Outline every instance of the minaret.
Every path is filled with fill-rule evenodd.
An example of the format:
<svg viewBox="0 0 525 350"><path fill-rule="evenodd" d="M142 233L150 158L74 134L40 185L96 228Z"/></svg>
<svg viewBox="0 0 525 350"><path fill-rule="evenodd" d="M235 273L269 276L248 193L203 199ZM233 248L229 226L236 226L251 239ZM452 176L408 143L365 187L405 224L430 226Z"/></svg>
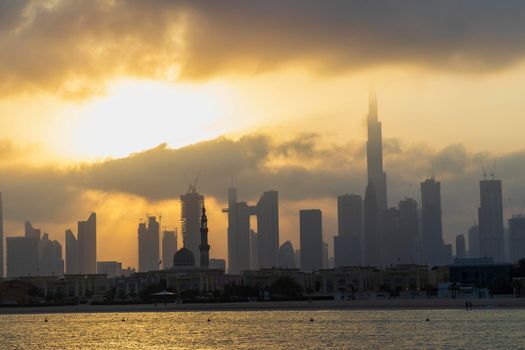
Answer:
<svg viewBox="0 0 525 350"><path fill-rule="evenodd" d="M200 231L201 235L201 242L199 247L200 251L200 268L209 268L209 254L210 246L208 243L208 231L206 211L204 204L202 210Z"/></svg>

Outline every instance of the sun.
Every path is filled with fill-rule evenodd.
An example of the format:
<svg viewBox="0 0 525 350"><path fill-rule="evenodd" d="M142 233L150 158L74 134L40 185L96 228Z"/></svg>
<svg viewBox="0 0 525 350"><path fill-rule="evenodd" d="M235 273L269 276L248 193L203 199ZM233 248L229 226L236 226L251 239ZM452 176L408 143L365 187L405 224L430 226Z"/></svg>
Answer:
<svg viewBox="0 0 525 350"><path fill-rule="evenodd" d="M173 147L178 147L218 136L227 132L229 128L225 106L227 98L227 88L214 84L188 85L149 81L126 80L118 82L110 87L107 94L82 105L77 115L72 117L72 130L69 135L69 153L90 158L123 157L131 153L152 148L162 143L166 143Z"/></svg>

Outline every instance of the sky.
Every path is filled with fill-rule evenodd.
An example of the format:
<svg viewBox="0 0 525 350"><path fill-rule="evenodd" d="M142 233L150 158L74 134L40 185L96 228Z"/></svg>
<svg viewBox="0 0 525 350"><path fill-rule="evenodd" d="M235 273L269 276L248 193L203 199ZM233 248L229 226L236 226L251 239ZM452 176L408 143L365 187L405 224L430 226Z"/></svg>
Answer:
<svg viewBox="0 0 525 350"><path fill-rule="evenodd" d="M525 66L525 4L521 1L341 1L300 0L252 2L238 0L190 2L186 1L0 0L0 190L3 194L6 236L22 235L25 219L63 243L65 231L96 210L98 222L98 260L118 260L131 267L137 264L137 224L146 214L162 215L162 225L170 229L180 226L180 196L199 172L198 190L206 196L210 227L211 257L226 258L226 218L220 209L226 205L227 187L234 183L241 199L254 203L265 189L280 191L281 243L289 239L298 248L299 239L298 210L319 207L323 212L323 234L331 249L336 228L336 196L345 193L364 194L367 98L371 86L378 92L379 118L383 124L385 170L388 175L388 202L393 207L406 196L420 199L419 184L429 175L429 168L442 183L444 238L450 244L476 221L482 167L503 180L505 216L521 213L525 204L524 90Z"/></svg>

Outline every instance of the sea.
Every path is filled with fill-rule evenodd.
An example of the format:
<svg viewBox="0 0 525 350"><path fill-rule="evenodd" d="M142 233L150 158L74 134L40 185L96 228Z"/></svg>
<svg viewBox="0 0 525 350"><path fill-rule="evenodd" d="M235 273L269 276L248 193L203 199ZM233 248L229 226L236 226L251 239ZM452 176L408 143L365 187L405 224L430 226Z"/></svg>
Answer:
<svg viewBox="0 0 525 350"><path fill-rule="evenodd" d="M122 349L337 349L525 349L525 310L510 309L506 310L483 309L470 311L460 310L337 310L315 311L288 311L138 312L102 313L72 313L0 315L0 349Z"/></svg>

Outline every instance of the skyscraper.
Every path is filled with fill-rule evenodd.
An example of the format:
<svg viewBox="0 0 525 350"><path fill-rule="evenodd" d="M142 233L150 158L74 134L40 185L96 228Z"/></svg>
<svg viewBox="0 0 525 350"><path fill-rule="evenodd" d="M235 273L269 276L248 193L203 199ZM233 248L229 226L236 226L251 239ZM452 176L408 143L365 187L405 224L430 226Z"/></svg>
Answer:
<svg viewBox="0 0 525 350"><path fill-rule="evenodd" d="M289 241L284 242L279 249L279 267L284 268L296 268L294 250L291 242Z"/></svg>
<svg viewBox="0 0 525 350"><path fill-rule="evenodd" d="M321 210L318 209L300 210L300 238L301 260L301 269L305 271L312 271L322 269L322 243L323 245L322 236L322 215Z"/></svg>
<svg viewBox="0 0 525 350"><path fill-rule="evenodd" d="M481 257L480 252L480 246L479 227L476 225L474 225L469 228L468 233L468 245L469 249L468 256L470 258L477 258Z"/></svg>
<svg viewBox="0 0 525 350"><path fill-rule="evenodd" d="M485 179L480 181L480 206L478 209L478 214L480 241L480 255L483 257L492 257L495 261L500 262L504 261L504 239L503 216L502 193L502 184L501 180L491 179L489 180Z"/></svg>
<svg viewBox="0 0 525 350"><path fill-rule="evenodd" d="M208 222L206 214L206 210L204 206L202 208L202 212L200 230L200 238L201 236L199 248L200 252L200 268L209 268L209 254L210 246L208 242Z"/></svg>
<svg viewBox="0 0 525 350"><path fill-rule="evenodd" d="M456 258L466 258L466 251L465 236L461 234L456 236Z"/></svg>
<svg viewBox="0 0 525 350"><path fill-rule="evenodd" d="M11 278L27 276L39 276L38 258L38 245L39 241L33 237L7 237L6 241L7 245L7 277Z"/></svg>
<svg viewBox="0 0 525 350"><path fill-rule="evenodd" d="M369 111L367 119L368 134L367 149L367 162L368 184L373 183L379 213L387 208L387 195L386 174L383 169L382 135L382 127L381 123L378 119L378 110L377 97L374 91L371 91L369 98Z"/></svg>
<svg viewBox="0 0 525 350"><path fill-rule="evenodd" d="M440 182L436 182L434 178L430 178L421 183L422 226L422 231L425 259L427 264L431 266L438 265L449 262L444 261L446 253L443 240L442 227L441 197L440 186Z"/></svg>
<svg viewBox="0 0 525 350"><path fill-rule="evenodd" d="M199 253L200 235L200 223L201 213L205 197L197 193L195 185L190 185L186 194L180 196L181 204L181 222L183 242L183 246L191 251L194 255L196 261L200 261Z"/></svg>
<svg viewBox="0 0 525 350"><path fill-rule="evenodd" d="M64 274L64 261L62 257L62 246L58 241L54 240L50 240L48 233L44 233L41 238L39 244L39 276L60 276Z"/></svg>
<svg viewBox="0 0 525 350"><path fill-rule="evenodd" d="M159 269L159 261L160 257L159 248L159 243L160 227L159 223L154 216L148 216L148 221L139 223L138 230L138 244L139 272L155 271ZM173 259L173 257L169 260Z"/></svg>
<svg viewBox="0 0 525 350"><path fill-rule="evenodd" d="M383 241L380 222L383 216L379 214L375 191L373 183L369 183L366 189L364 204L364 237L363 241L364 251L364 264L371 266L379 266L383 265L382 249Z"/></svg>
<svg viewBox="0 0 525 350"><path fill-rule="evenodd" d="M245 270L249 270L251 265L250 260L250 216L253 210L248 205L246 202L237 202L237 190L231 187L228 191L228 208L222 211L228 214L228 270L230 274L238 274Z"/></svg>
<svg viewBox="0 0 525 350"><path fill-rule="evenodd" d="M77 239L71 230L67 229L65 232L66 254L65 252L66 260L66 270L65 268L67 274L79 274L80 270L79 263L80 263L79 256L78 243Z"/></svg>
<svg viewBox="0 0 525 350"><path fill-rule="evenodd" d="M328 243L323 241L322 244L322 269L328 269L329 267L329 248Z"/></svg>
<svg viewBox="0 0 525 350"><path fill-rule="evenodd" d="M367 118L368 141L367 142L367 176L368 184L365 192L364 209L364 257L365 263L369 265L379 266L384 264L382 253L384 242L382 238L382 230L381 226L382 218L382 214L387 208L387 195L386 174L383 169L382 136L382 127L381 123L378 119L378 107L376 94L372 91L369 97L369 112Z"/></svg>
<svg viewBox="0 0 525 350"><path fill-rule="evenodd" d="M258 241L258 237L257 233L253 230L250 230L250 269L252 270L256 270L259 268L258 259L258 245L257 247Z"/></svg>
<svg viewBox="0 0 525 350"><path fill-rule="evenodd" d="M521 216L514 216L508 220L509 228L509 235L510 257L510 261L513 263L517 262L521 259L525 259L525 217Z"/></svg>
<svg viewBox="0 0 525 350"><path fill-rule="evenodd" d="M177 231L164 231L162 241L162 263L164 269L169 269L173 267L173 258L178 249L177 238Z"/></svg>
<svg viewBox="0 0 525 350"><path fill-rule="evenodd" d="M4 237L3 218L3 203L2 194L0 191L0 278L4 278Z"/></svg>
<svg viewBox="0 0 525 350"><path fill-rule="evenodd" d="M33 238L39 240L40 240L41 236L41 230L39 229L35 229L32 225L30 221L26 221L25 224L25 237L28 238Z"/></svg>
<svg viewBox="0 0 525 350"><path fill-rule="evenodd" d="M401 256L403 247L401 247L400 220L400 210L395 207L391 207L385 210L384 209L381 219L382 235L381 242L382 240L381 250L382 265L393 265L401 263Z"/></svg>
<svg viewBox="0 0 525 350"><path fill-rule="evenodd" d="M338 219L338 235L334 236L334 250L335 266L342 266L363 265L363 222L362 199L359 195L351 194L353 195L342 195L337 197Z"/></svg>
<svg viewBox="0 0 525 350"><path fill-rule="evenodd" d="M89 217L86 221L78 221L78 242L79 264L80 273L85 274L96 274L96 269L97 253L96 249L97 245L96 234L96 213L91 213Z"/></svg>
<svg viewBox="0 0 525 350"><path fill-rule="evenodd" d="M399 202L399 239L396 241L399 261L397 263L408 264L412 264L416 263L416 257L417 241L419 234L419 220L418 205L416 200L412 198L406 198Z"/></svg>
<svg viewBox="0 0 525 350"><path fill-rule="evenodd" d="M268 191L263 193L257 204L256 210L257 216L257 228L258 240L257 244L258 256L258 268L269 268L278 266L279 234L279 218L278 195L278 191Z"/></svg>

